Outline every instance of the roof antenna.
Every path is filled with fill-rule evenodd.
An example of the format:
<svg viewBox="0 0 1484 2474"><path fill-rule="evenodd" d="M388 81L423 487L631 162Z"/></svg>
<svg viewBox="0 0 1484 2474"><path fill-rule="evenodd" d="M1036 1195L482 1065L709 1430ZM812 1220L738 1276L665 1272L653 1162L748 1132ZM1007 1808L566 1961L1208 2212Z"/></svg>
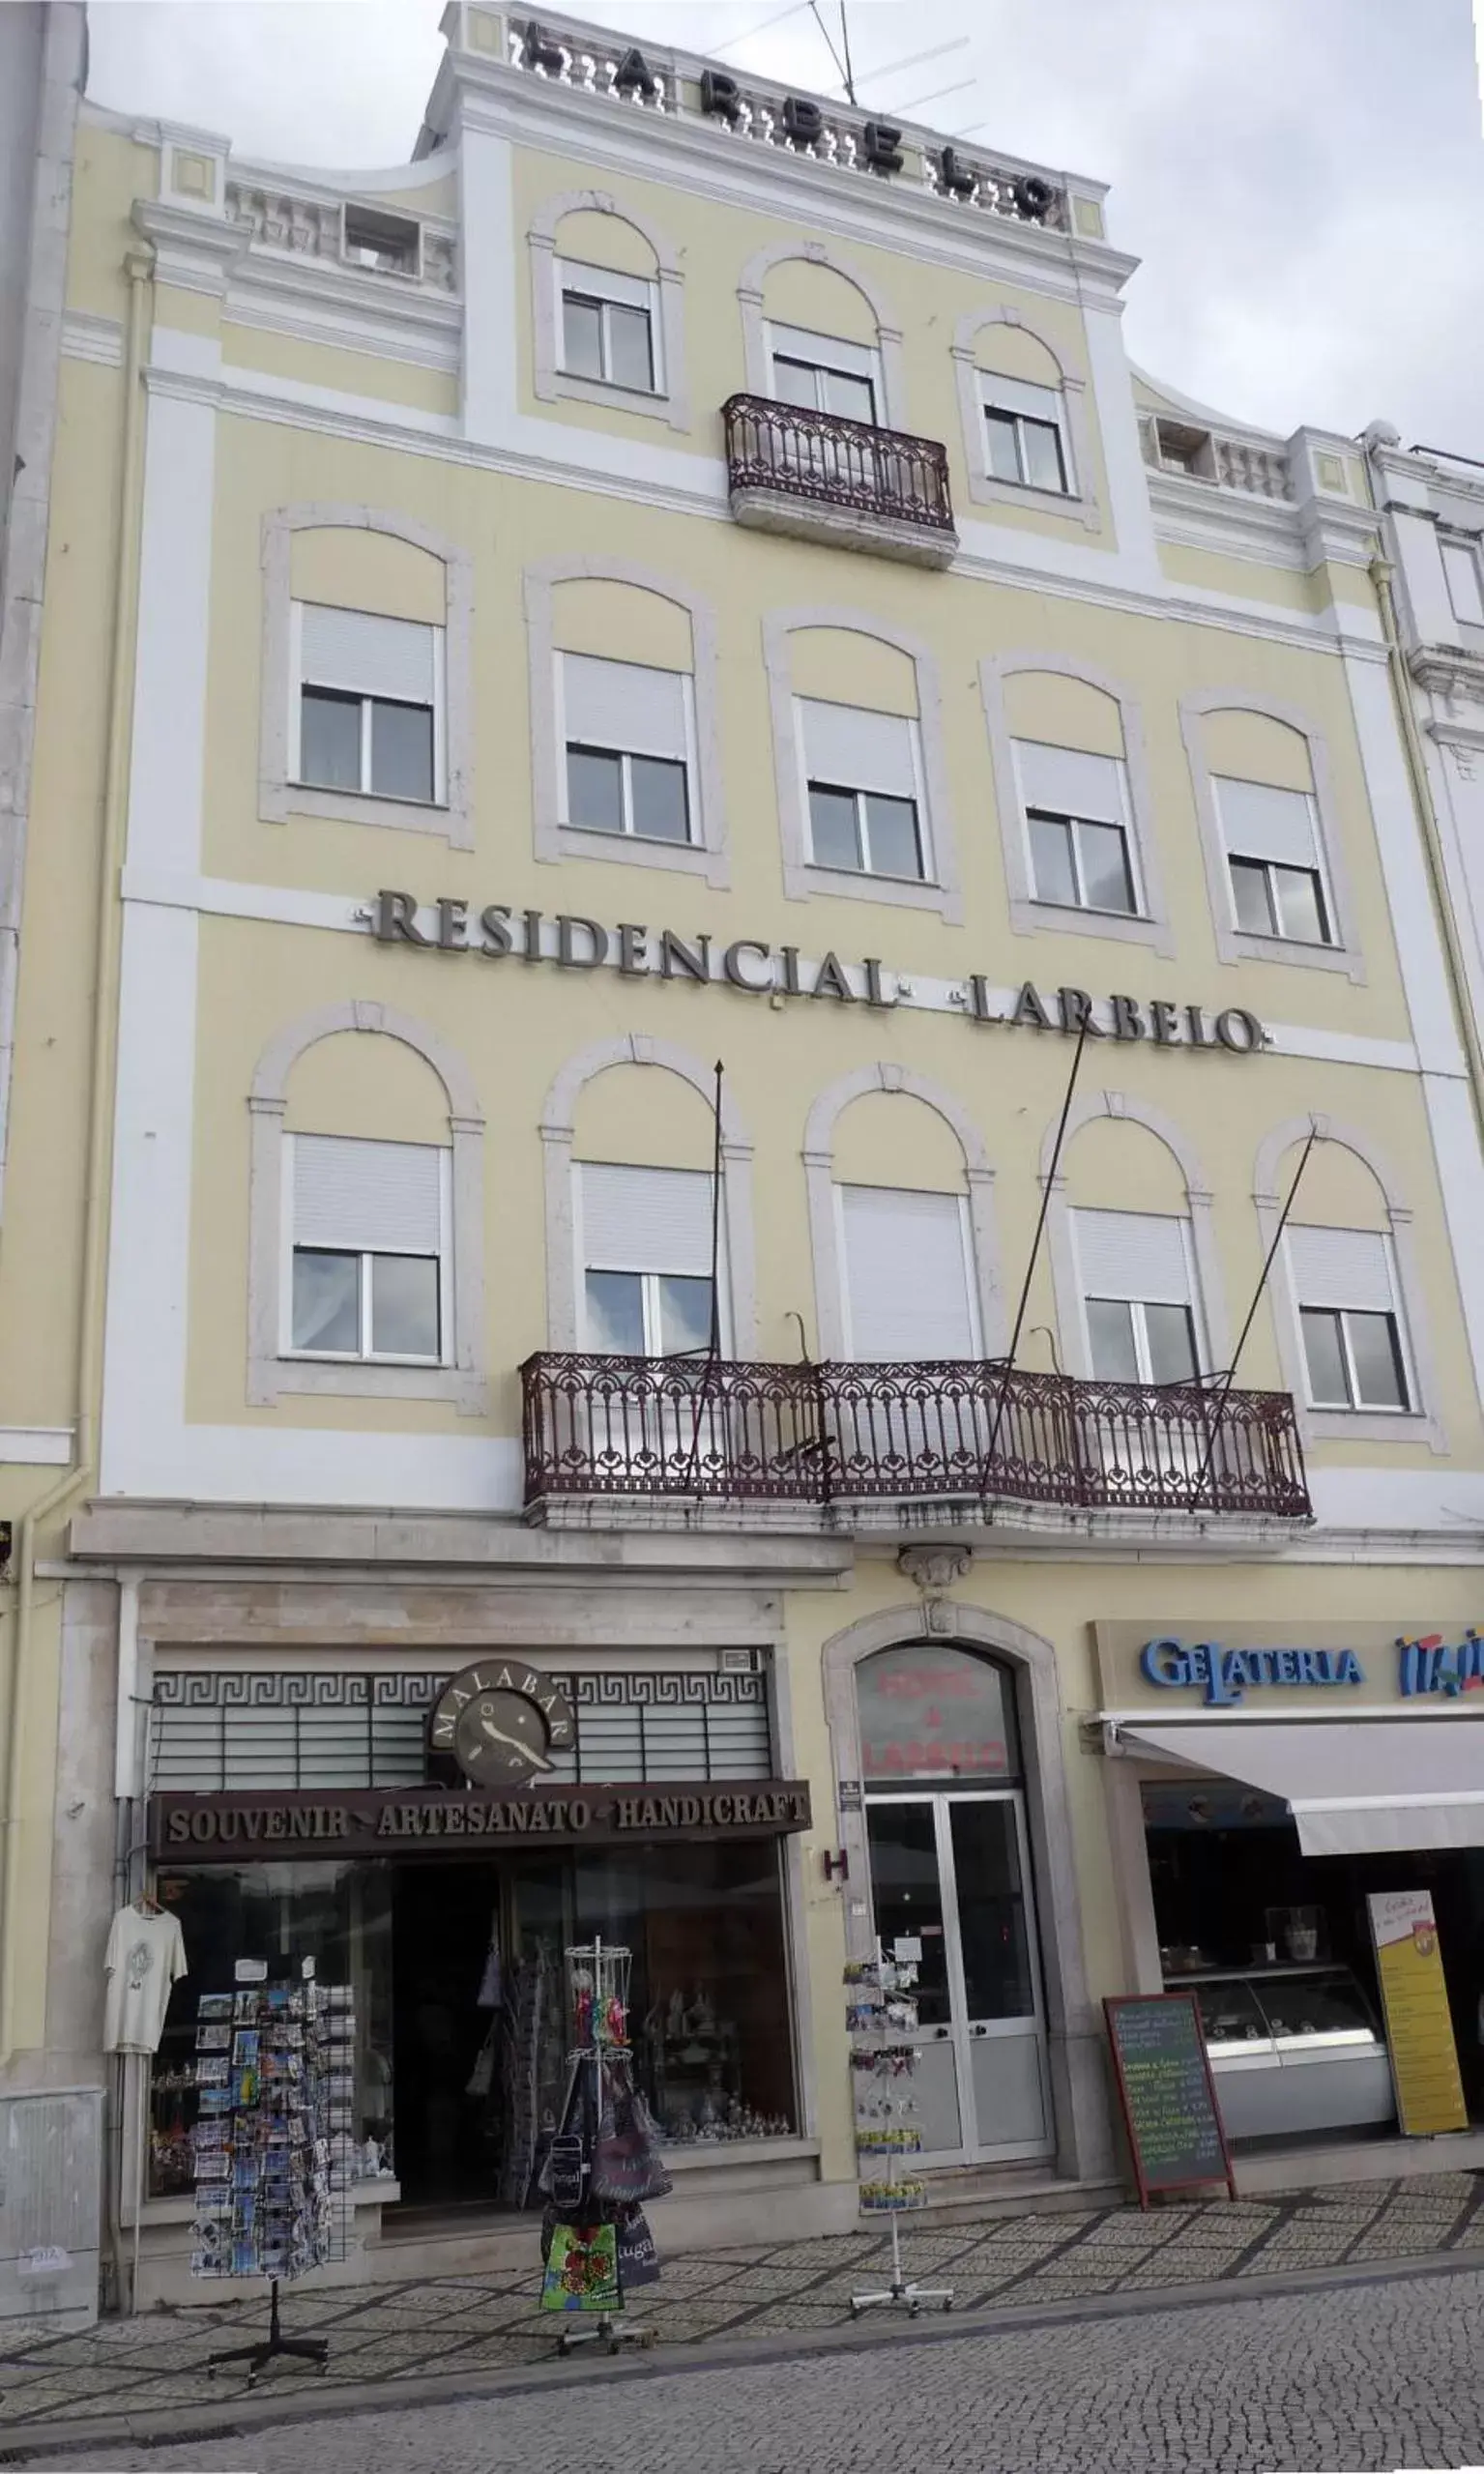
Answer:
<svg viewBox="0 0 1484 2474"><path fill-rule="evenodd" d="M808 6L834 64L841 76L852 103L855 100L849 70L836 47L822 15L818 0L808 0ZM844 13L842 4L842 34Z"/></svg>
<svg viewBox="0 0 1484 2474"><path fill-rule="evenodd" d="M844 58L843 65L844 82L848 99L853 108L857 102L850 41L846 0L839 0L841 27L841 41Z"/></svg>

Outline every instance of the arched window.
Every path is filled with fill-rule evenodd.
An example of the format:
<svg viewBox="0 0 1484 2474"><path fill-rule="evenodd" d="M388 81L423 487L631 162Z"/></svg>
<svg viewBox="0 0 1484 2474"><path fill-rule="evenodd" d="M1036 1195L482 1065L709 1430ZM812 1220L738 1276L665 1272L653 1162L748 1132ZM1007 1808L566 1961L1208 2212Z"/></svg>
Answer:
<svg viewBox="0 0 1484 2474"><path fill-rule="evenodd" d="M1020 1780L1022 1765L1011 1670L986 1654L941 1642L925 1640L881 1650L858 1662L855 1671L862 1782L867 1789L917 1781L946 1787L968 1782L1005 1784Z"/></svg>
<svg viewBox="0 0 1484 2474"><path fill-rule="evenodd" d="M906 428L901 331L877 287L864 271L830 253L823 243L780 244L757 253L743 269L739 288L747 391L804 408L889 428Z"/></svg>
<svg viewBox="0 0 1484 2474"><path fill-rule="evenodd" d="M989 656L979 666L1012 923L1016 929L1083 934L1174 950L1163 895L1141 719L1133 695L1101 670L1068 656L1027 653Z"/></svg>
<svg viewBox="0 0 1484 2474"><path fill-rule="evenodd" d="M576 557L545 561L527 569L526 594L534 757L534 828L537 858L620 860L703 876L716 886L728 881L716 713L716 629L711 605L684 584L631 563Z"/></svg>
<svg viewBox="0 0 1484 2474"><path fill-rule="evenodd" d="M1062 357L1014 310L998 309L962 319L953 347L971 497L981 504L1036 505L1051 512L1071 514L1091 527L1098 522L1086 381L1068 369Z"/></svg>
<svg viewBox="0 0 1484 2474"><path fill-rule="evenodd" d="M1331 786L1325 739L1299 711L1275 701L1238 691L1214 690L1181 699L1180 713L1201 830L1218 953L1222 960L1264 959L1341 971L1357 982L1364 977Z"/></svg>
<svg viewBox="0 0 1484 2474"><path fill-rule="evenodd" d="M571 190L542 201L529 230L533 289L533 386L538 401L575 400L666 421L673 428L689 429L682 315L683 280L679 258L661 231L645 215L597 190Z"/></svg>
<svg viewBox="0 0 1484 2474"><path fill-rule="evenodd" d="M1364 1135L1324 1120L1308 1120L1278 1129L1260 1153L1255 1197L1264 1247L1269 1246L1312 1123L1322 1129L1304 1170L1271 1273L1280 1359L1306 1435L1316 1440L1427 1441L1437 1451L1444 1448L1426 1344L1421 1293L1412 1259L1411 1219Z"/></svg>
<svg viewBox="0 0 1484 2474"><path fill-rule="evenodd" d="M285 1393L451 1401L468 1412L482 1408L482 1118L463 1063L420 1025L381 1004L353 1002L327 1006L281 1032L261 1058L249 1097L252 1132L249 1202L248 1400L270 1406Z"/></svg>
<svg viewBox="0 0 1484 2474"><path fill-rule="evenodd" d="M938 664L929 648L915 637L849 609L820 608L770 613L764 620L764 652L770 685L785 892L796 900L820 892L936 911L946 919L961 920L962 905L944 763Z"/></svg>
<svg viewBox="0 0 1484 2474"><path fill-rule="evenodd" d="M306 816L434 832L459 848L471 848L470 644L473 566L467 554L411 518L375 509L313 504L273 509L263 520L264 628L259 813L272 822Z"/></svg>
<svg viewBox="0 0 1484 2474"><path fill-rule="evenodd" d="M1226 1322L1211 1230L1210 1196L1188 1143L1164 1114L1115 1092L1087 1096L1071 1113L1062 1165L1047 1214L1063 1370L1091 1380L1154 1385L1188 1382L1224 1364Z"/></svg>

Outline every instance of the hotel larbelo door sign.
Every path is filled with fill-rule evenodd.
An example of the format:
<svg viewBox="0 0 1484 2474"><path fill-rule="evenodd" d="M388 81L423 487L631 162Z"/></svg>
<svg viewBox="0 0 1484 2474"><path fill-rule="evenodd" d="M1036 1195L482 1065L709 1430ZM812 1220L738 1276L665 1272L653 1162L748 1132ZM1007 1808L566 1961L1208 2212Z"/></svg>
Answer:
<svg viewBox="0 0 1484 2474"><path fill-rule="evenodd" d="M529 1785L554 1771L553 1752L569 1752L575 1744L575 1712L568 1693L557 1681L519 1661L483 1659L451 1677L431 1711L428 1741L433 1752L450 1753L474 1786L509 1788Z"/></svg>

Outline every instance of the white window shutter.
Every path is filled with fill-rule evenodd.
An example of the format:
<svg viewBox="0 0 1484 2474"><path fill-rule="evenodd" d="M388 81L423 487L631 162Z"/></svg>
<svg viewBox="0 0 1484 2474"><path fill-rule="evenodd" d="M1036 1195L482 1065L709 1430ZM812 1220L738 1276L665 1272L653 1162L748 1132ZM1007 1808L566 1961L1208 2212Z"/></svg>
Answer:
<svg viewBox="0 0 1484 2474"><path fill-rule="evenodd" d="M843 1184L840 1195L852 1354L857 1361L892 1362L972 1358L979 1353L971 1296L963 1202L955 1195Z"/></svg>
<svg viewBox="0 0 1484 2474"><path fill-rule="evenodd" d="M346 1250L435 1254L441 1247L441 1165L445 1155L441 1147L300 1135L293 1138L293 1237L296 1245Z"/></svg>
<svg viewBox="0 0 1484 2474"><path fill-rule="evenodd" d="M302 675L303 683L430 706L434 703L435 629L431 625L408 622L306 602L302 607Z"/></svg>
<svg viewBox="0 0 1484 2474"><path fill-rule="evenodd" d="M771 349L786 359L850 375L875 380L879 366L876 349L808 331L799 330L775 321L770 323L769 338Z"/></svg>
<svg viewBox="0 0 1484 2474"><path fill-rule="evenodd" d="M1080 1209L1073 1213L1076 1246L1084 1297L1186 1305L1192 1303L1189 1263L1184 1235L1187 1224L1178 1216Z"/></svg>
<svg viewBox="0 0 1484 2474"><path fill-rule="evenodd" d="M1120 762L1108 756L1060 748L1039 742L1016 741L1015 752L1025 807L1049 810L1060 815L1121 824L1124 816Z"/></svg>
<svg viewBox="0 0 1484 2474"><path fill-rule="evenodd" d="M558 267L559 281L562 289L649 311L652 306L653 285L646 279L572 261L561 260Z"/></svg>
<svg viewBox="0 0 1484 2474"><path fill-rule="evenodd" d="M685 674L583 655L566 654L562 655L566 741L684 761L686 753Z"/></svg>
<svg viewBox="0 0 1484 2474"><path fill-rule="evenodd" d="M712 1256L713 1180L709 1173L622 1165L584 1163L580 1166L584 1267L710 1277Z"/></svg>
<svg viewBox="0 0 1484 2474"><path fill-rule="evenodd" d="M1342 1308L1385 1312L1396 1310L1388 1240L1381 1233L1291 1225L1285 1235L1296 1302L1301 1306Z"/></svg>
<svg viewBox="0 0 1484 2474"><path fill-rule="evenodd" d="M1059 422L1062 399L1058 392L988 371L980 371L980 380L985 407L1015 414L1052 423Z"/></svg>
<svg viewBox="0 0 1484 2474"><path fill-rule="evenodd" d="M846 788L912 799L917 798L917 776L914 759L914 722L908 718L808 698L798 699L803 737L806 769L809 778Z"/></svg>
<svg viewBox="0 0 1484 2474"><path fill-rule="evenodd" d="M1481 577L1478 558L1474 550L1462 543L1443 543L1441 547L1441 558L1454 616L1463 623L1484 627L1484 594L1481 590Z"/></svg>
<svg viewBox="0 0 1484 2474"><path fill-rule="evenodd" d="M1225 846L1229 856L1310 869L1317 865L1312 801L1306 793L1226 777L1217 777L1215 786Z"/></svg>

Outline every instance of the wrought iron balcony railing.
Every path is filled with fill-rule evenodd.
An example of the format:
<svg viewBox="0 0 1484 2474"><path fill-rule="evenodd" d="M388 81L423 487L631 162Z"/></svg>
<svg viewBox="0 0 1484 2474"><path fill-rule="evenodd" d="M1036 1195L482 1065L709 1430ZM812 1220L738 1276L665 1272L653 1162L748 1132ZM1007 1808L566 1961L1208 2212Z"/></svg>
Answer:
<svg viewBox="0 0 1484 2474"><path fill-rule="evenodd" d="M562 1496L761 1500L815 1505L926 1498L1001 1499L1087 1510L1237 1514L1297 1521L1311 1516L1300 1443L1290 1395L1182 1384L1151 1386L1080 1380L975 1360L887 1364L769 1364L705 1360L541 1353L522 1366L527 1502Z"/></svg>
<svg viewBox="0 0 1484 2474"><path fill-rule="evenodd" d="M733 510L744 515L749 501L797 502L800 512L812 508L884 527L904 527L924 538L934 558L946 559L956 543L946 448L939 442L743 393L731 397L723 408Z"/></svg>

